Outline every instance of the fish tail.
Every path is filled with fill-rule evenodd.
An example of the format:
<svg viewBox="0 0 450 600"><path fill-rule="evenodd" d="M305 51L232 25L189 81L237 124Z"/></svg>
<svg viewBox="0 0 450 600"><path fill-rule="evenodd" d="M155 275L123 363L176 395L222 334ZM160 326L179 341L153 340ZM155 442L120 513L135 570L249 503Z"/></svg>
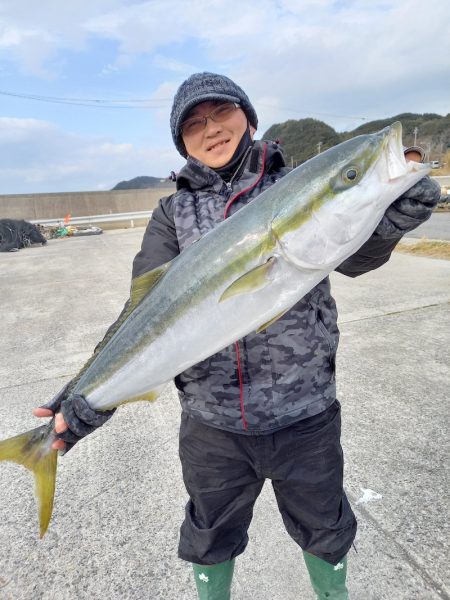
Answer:
<svg viewBox="0 0 450 600"><path fill-rule="evenodd" d="M49 423L19 435L0 442L0 461L11 461L24 466L33 472L35 480L35 491L38 502L40 533L41 539L46 533L52 514L56 481L57 458L58 452L52 449L51 445L54 440L53 427L53 420Z"/></svg>

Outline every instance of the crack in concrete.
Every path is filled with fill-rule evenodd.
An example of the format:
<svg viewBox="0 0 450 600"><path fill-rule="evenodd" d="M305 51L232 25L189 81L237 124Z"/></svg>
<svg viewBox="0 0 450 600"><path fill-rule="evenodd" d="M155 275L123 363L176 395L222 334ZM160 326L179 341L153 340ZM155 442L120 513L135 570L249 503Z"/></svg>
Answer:
<svg viewBox="0 0 450 600"><path fill-rule="evenodd" d="M63 374L56 376L50 377L23 382L2 387L0 387L0 392L18 388L25 386L29 386L31 384L39 383L49 381L74 377L76 375L76 371L72 373Z"/></svg>
<svg viewBox="0 0 450 600"><path fill-rule="evenodd" d="M424 309L433 308L447 305L450 305L450 299L442 302L419 306L396 310L391 311L383 313L370 315L346 320L339 320L337 325L342 325L356 322L384 317L398 314L402 314L416 311Z"/></svg>
<svg viewBox="0 0 450 600"><path fill-rule="evenodd" d="M450 600L450 595L444 588L444 584L441 584L434 579L422 565L420 565L410 552L405 548L402 545L390 532L386 531L379 521L364 507L358 504L358 510L366 520L372 524L397 550L400 554L402 558L422 578L424 582L428 585L444 600ZM347 491L346 493L353 505L356 505L357 497Z"/></svg>

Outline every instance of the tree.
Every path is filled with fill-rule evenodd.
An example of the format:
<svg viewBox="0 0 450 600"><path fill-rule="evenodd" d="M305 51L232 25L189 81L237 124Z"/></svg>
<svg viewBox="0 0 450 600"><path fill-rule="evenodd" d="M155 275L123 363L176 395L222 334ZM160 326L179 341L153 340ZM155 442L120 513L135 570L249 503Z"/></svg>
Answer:
<svg viewBox="0 0 450 600"><path fill-rule="evenodd" d="M337 144L341 141L340 137L333 128L321 121L310 118L298 120L289 120L283 123L273 125L264 133L263 138L273 140L278 138L285 153L287 165L293 162L295 166L302 163L311 158L318 153L318 144L321 143L321 152Z"/></svg>

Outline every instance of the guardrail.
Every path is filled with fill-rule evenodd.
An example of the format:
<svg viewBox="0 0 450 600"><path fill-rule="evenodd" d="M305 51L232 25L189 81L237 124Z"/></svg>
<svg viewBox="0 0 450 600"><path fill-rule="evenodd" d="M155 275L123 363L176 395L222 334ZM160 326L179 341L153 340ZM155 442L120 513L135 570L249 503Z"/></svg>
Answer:
<svg viewBox="0 0 450 600"><path fill-rule="evenodd" d="M71 225L95 225L103 223L124 222L129 221L131 229L135 226L134 222L138 220L149 220L153 211L140 211L128 213L120 213L71 217L70 222ZM49 226L61 226L64 221L64 217L56 219L37 219L28 221L34 224L39 224ZM450 176L433 176L434 179L438 180L441 185L446 184L450 184Z"/></svg>
<svg viewBox="0 0 450 600"><path fill-rule="evenodd" d="M94 225L100 223L105 223L123 221L129 221L131 227L134 227L134 221L145 219L149 219L151 216L153 211L140 211L132 213L121 213L98 215L71 217L69 223L71 225ZM28 221L34 224L39 224L49 226L59 226L63 224L65 218L60 218L58 219L37 219Z"/></svg>

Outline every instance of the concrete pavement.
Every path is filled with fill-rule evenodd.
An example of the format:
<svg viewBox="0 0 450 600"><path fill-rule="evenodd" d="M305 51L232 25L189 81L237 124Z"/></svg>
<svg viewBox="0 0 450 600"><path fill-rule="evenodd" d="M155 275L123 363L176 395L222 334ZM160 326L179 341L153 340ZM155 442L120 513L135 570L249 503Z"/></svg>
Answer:
<svg viewBox="0 0 450 600"><path fill-rule="evenodd" d="M331 281L340 312L341 345L338 354L338 394L343 410L343 445L346 458L346 487L359 521L356 551L350 553L349 586L352 600L450 600L448 509L448 426L450 375L450 262L395 253L390 262L379 270L354 280L333 273ZM192 600L196 598L189 566L176 558L178 530L186 500L177 453L179 403L172 385L154 405L136 404L120 409L112 420L60 460L54 515L47 536L40 542L30 473L14 464L0 463L0 599L10 600L123 600ZM48 245L0 255L0 440L38 425L31 415L31 408L50 399L90 356L92 349L119 312L128 294L131 260L140 245L143 229L110 231L100 236L49 241ZM237 561L233 600L314 600L299 550L285 531L268 481L255 507L248 549ZM383 495L378 501L357 504L365 488Z"/></svg>

